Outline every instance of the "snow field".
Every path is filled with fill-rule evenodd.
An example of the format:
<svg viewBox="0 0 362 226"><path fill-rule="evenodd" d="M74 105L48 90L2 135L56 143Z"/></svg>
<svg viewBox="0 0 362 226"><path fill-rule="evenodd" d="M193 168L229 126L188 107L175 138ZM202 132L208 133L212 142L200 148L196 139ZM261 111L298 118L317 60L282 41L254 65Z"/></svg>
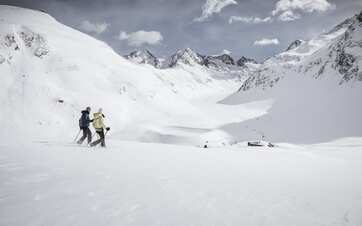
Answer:
<svg viewBox="0 0 362 226"><path fill-rule="evenodd" d="M144 144L136 142L122 142L110 140L108 149L80 147L59 143L36 143L16 146L1 146L0 159L1 174L0 199L0 225L174 225L335 225L360 225L362 221L362 184L360 178L362 171L362 143L360 139L353 139L354 146L346 145L345 141L338 141L334 143L309 146L296 146L281 144L276 148L227 147L214 149L206 149L160 144Z"/></svg>

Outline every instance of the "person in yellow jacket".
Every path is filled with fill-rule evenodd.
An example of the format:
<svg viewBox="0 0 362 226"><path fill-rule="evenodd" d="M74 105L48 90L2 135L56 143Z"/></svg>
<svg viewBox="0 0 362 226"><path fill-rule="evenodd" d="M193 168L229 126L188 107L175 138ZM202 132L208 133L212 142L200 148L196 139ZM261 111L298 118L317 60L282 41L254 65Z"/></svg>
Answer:
<svg viewBox="0 0 362 226"><path fill-rule="evenodd" d="M93 120L92 124L95 129L97 134L99 135L99 139L95 141L90 144L91 147L98 145L100 142L102 147L106 147L105 142L105 135L104 130L110 131L109 130L111 129L108 127L106 127L103 120L105 116L104 116L102 112L102 108L100 108L98 112L93 114L94 117Z"/></svg>

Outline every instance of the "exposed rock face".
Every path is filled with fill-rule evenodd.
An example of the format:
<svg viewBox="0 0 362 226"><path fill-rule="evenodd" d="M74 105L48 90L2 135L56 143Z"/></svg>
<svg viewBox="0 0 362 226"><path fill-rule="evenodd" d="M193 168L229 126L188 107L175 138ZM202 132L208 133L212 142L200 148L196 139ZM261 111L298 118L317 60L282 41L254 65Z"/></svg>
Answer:
<svg viewBox="0 0 362 226"><path fill-rule="evenodd" d="M0 64L1 64L5 62L5 58L1 55L0 56Z"/></svg>
<svg viewBox="0 0 362 226"><path fill-rule="evenodd" d="M173 67L179 64L180 63L188 65L203 65L205 64L204 60L204 56L201 55L195 52L191 49L189 48L185 48L187 49L177 51L177 53L171 56L171 61L170 59L169 67Z"/></svg>
<svg viewBox="0 0 362 226"><path fill-rule="evenodd" d="M338 41L335 45L330 45L330 51L328 55L329 57L328 61L332 63L332 68L336 69L342 76L340 83L341 84L351 81L362 81L362 73L361 69L362 63L362 22L360 19L361 13L356 18L356 22L351 25Z"/></svg>
<svg viewBox="0 0 362 226"><path fill-rule="evenodd" d="M35 56L41 58L49 53L49 49L45 40L40 34L37 34L32 31L28 28L24 26L22 26L15 29L14 28L14 32L10 32L7 34L2 38L0 36L3 45L6 49L7 53L8 51L11 57L12 53L12 51L17 51L21 50L21 47L24 47L23 51L29 51Z"/></svg>
<svg viewBox="0 0 362 226"><path fill-rule="evenodd" d="M237 61L237 62L236 64L241 67L245 67L246 65L246 63L252 63L257 64L257 61L253 59L247 58L243 56Z"/></svg>
<svg viewBox="0 0 362 226"><path fill-rule="evenodd" d="M362 10L359 15L357 17L358 21L361 22L362 22Z"/></svg>
<svg viewBox="0 0 362 226"><path fill-rule="evenodd" d="M223 55L215 56L206 56L205 59L205 63L206 65L211 64L216 61L219 61L224 64L229 65L235 65L234 59L229 55L227 54L221 54Z"/></svg>
<svg viewBox="0 0 362 226"><path fill-rule="evenodd" d="M125 58L130 60L136 63L143 64L149 64L157 68L159 68L161 67L161 63L159 59L156 57L149 51L145 49L140 49L142 50L137 50L132 52L128 55L124 56Z"/></svg>
<svg viewBox="0 0 362 226"><path fill-rule="evenodd" d="M129 54L124 56L127 59L140 64L148 64L152 65L157 68L164 69L177 66L178 65L201 66L205 66L206 68L215 69L218 71L223 71L227 72L234 71L247 70L248 66L247 63L258 64L255 60L249 58L243 57L236 62L231 56L227 54L217 55L202 55L196 52L189 48L187 48L178 51L169 58L165 59L157 58L151 53L147 50L140 50L134 51ZM253 68L256 66L254 64Z"/></svg>
<svg viewBox="0 0 362 226"><path fill-rule="evenodd" d="M204 59L204 64L208 67L219 67L217 68L228 66L233 66L235 65L235 61L234 60L230 55L226 54L221 54L223 55L209 56L205 56Z"/></svg>
<svg viewBox="0 0 362 226"><path fill-rule="evenodd" d="M302 40L296 40L294 41L290 44L286 50L287 51L294 49L301 45L303 42Z"/></svg>
<svg viewBox="0 0 362 226"><path fill-rule="evenodd" d="M263 63L243 84L239 90L244 91L254 89L267 89L273 87L279 82L286 78L290 78L297 76L308 76L317 79L330 79L334 81L338 81L339 86L346 83L362 81L362 19L362 13L347 19L330 30L329 32L323 33L316 38L309 41L296 41L291 44L286 51L272 57Z"/></svg>

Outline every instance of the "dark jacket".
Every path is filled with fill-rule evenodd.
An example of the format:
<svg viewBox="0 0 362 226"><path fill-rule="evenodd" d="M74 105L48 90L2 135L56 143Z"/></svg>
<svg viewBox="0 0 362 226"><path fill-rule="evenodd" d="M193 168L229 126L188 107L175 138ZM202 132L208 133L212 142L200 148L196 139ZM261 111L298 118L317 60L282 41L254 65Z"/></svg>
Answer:
<svg viewBox="0 0 362 226"><path fill-rule="evenodd" d="M79 120L79 126L81 129L84 128L88 128L90 124L90 122L94 121L92 120L90 120L89 116L89 112L86 110L84 110L80 113L82 113L82 115L80 119Z"/></svg>

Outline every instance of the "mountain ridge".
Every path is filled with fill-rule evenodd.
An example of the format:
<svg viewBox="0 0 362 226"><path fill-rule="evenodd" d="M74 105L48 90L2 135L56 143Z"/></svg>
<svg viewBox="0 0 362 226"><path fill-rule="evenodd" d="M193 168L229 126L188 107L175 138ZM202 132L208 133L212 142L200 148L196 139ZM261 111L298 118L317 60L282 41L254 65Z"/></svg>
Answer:
<svg viewBox="0 0 362 226"><path fill-rule="evenodd" d="M242 56L240 59L236 60L229 54L211 55L204 55L197 52L190 48L187 48L179 50L168 58L164 60L159 59L147 49L136 50L131 52L130 54L124 55L125 58L135 63L140 64L148 64L158 69L162 69L173 68L179 66L185 65L192 66L201 66L210 69L214 69L220 71L237 71L250 69L253 70L258 64L256 60Z"/></svg>
<svg viewBox="0 0 362 226"><path fill-rule="evenodd" d="M268 89L273 87L286 77L301 75L313 77L317 79L327 77L333 79L341 79L336 84L344 84L351 80L351 75L357 81L362 81L362 75L359 68L362 68L361 52L362 52L361 38L361 22L362 12L346 20L334 27L329 31L321 34L317 38L306 41L291 44L287 50L270 58L260 65L259 69L253 72L251 76L244 82L238 91L247 91L253 89ZM327 65L332 71L333 76L322 76L327 69ZM350 51L354 53L347 53ZM356 37L350 37L354 35Z"/></svg>

